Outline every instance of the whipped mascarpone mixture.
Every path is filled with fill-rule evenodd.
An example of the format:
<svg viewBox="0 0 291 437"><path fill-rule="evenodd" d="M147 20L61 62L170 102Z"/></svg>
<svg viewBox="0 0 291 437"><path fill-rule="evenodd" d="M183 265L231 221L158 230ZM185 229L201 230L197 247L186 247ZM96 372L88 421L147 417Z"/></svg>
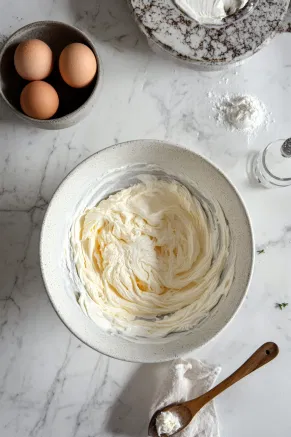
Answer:
<svg viewBox="0 0 291 437"><path fill-rule="evenodd" d="M79 291L78 302L85 313L97 323L102 317L108 321L113 331L131 337L161 338L170 333L188 330L200 322L229 290L233 279L235 257L231 250L232 244L229 228L221 207L217 202L193 195L182 185L174 181L153 179L122 190L102 201L94 207L86 210L74 223L71 230L71 247L73 258L82 287Z"/></svg>
<svg viewBox="0 0 291 437"><path fill-rule="evenodd" d="M223 19L235 13L242 8L247 4L248 0L174 0L177 6L183 11L191 18L195 20L201 24L221 24Z"/></svg>

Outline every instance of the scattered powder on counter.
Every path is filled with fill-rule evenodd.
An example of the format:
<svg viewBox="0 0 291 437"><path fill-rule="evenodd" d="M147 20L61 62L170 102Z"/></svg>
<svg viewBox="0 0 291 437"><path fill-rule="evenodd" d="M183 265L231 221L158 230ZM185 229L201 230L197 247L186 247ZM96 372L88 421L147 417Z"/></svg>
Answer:
<svg viewBox="0 0 291 437"><path fill-rule="evenodd" d="M227 96L220 101L217 106L217 120L231 130L240 130L248 132L253 132L261 126L265 118L266 110L264 106L257 98L247 95L243 96L237 95Z"/></svg>
<svg viewBox="0 0 291 437"><path fill-rule="evenodd" d="M217 97L210 91L207 95L212 101L212 108L215 113L215 119L219 125L223 125L228 131L239 131L246 134L249 137L255 135L259 128L263 125L267 129L271 121L271 113L268 113L264 104L257 98L251 95L243 95L239 94L229 95L227 94L221 97Z"/></svg>
<svg viewBox="0 0 291 437"><path fill-rule="evenodd" d="M218 82L219 85L224 85L222 84L228 85L229 81L229 77L222 77Z"/></svg>
<svg viewBox="0 0 291 437"><path fill-rule="evenodd" d="M156 423L156 427L158 435L160 436L164 434L169 435L171 435L175 433L180 429L181 425L181 423L178 415L170 411L164 411L166 412L162 412L157 416Z"/></svg>

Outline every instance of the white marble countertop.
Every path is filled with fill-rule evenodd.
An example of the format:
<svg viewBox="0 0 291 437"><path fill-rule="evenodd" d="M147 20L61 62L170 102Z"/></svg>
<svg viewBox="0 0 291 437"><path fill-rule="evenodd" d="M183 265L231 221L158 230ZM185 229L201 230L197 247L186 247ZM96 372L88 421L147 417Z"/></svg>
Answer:
<svg viewBox="0 0 291 437"><path fill-rule="evenodd" d="M291 424L290 420L291 384L290 372L291 354L291 187L272 190L250 185L246 172L248 156L274 139L290 136L291 68L291 35L278 35L272 43L240 68L224 73L198 73L159 58L149 50L147 44L135 25L123 0L64 0L2 0L0 7L1 40L23 25L41 19L55 19L74 24L88 31L99 49L105 72L103 89L97 106L87 119L75 127L59 132L41 131L22 123L0 102L0 160L0 218L1 224L0 285L0 437L79 437L146 436L146 422L155 382L152 377L154 365L139 365L120 362L101 355L79 342L58 319L47 298L40 275L38 249L40 228L46 207L59 183L74 166L94 152L113 143L138 138L166 139L188 147L209 157L223 169L241 192L252 218L257 249L265 249L265 253L257 256L254 275L247 299L231 325L211 343L192 355L222 366L221 378L225 377L262 343L271 340L279 344L281 352L276 360L221 396L217 401L222 437L256 437L290 436ZM263 128L248 146L244 136L223 131L212 119L211 100L206 94L210 91L220 94L228 92L253 93L265 103L274 120L268 131ZM289 306L281 311L275 308L275 302L289 302Z"/></svg>

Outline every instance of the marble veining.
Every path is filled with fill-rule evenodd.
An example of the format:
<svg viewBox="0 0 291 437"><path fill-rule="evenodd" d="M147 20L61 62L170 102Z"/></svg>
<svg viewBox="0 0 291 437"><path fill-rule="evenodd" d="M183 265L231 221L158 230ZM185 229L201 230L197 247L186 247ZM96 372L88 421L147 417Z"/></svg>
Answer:
<svg viewBox="0 0 291 437"><path fill-rule="evenodd" d="M19 120L0 101L0 243L0 437L130 437L145 436L148 413L159 372L164 365L139 365L120 362L101 355L82 344L63 326L49 303L41 280L38 255L39 235L44 212L55 190L65 175L90 154L114 143L139 138L157 138L179 143L208 157L224 170L240 191L251 215L258 250L264 249L264 253L257 254L255 272L247 299L232 324L211 343L191 355L222 366L221 378L226 376L260 344L268 340L277 341L282 351L276 360L225 394L217 402L222 436L227 437L290 435L289 407L291 399L290 363L291 359L291 281L290 270L291 248L291 187L268 191L248 181L247 165L254 152L264 147L269 141L290 136L291 65L290 34L281 34L240 68L225 72L196 72L159 57L149 49L146 41L136 25L125 1L117 0L98 1L94 0L32 0L25 2L2 0L0 6L1 41L23 25L42 19L57 19L76 25L91 34L104 64L104 85L96 109L80 124L60 132L41 131ZM227 132L213 120L209 90L221 96L228 92L253 94L263 101L275 121L267 130L261 129L248 145L244 134ZM277 302L290 302L283 311L274 307Z"/></svg>

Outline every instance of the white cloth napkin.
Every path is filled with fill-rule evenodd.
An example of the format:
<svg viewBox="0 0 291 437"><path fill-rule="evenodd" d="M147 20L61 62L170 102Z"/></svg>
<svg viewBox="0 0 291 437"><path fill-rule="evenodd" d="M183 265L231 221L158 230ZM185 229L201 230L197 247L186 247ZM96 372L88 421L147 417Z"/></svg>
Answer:
<svg viewBox="0 0 291 437"><path fill-rule="evenodd" d="M222 368L209 365L201 361L192 359L186 360L179 359L172 362L169 367L165 370L165 375L161 379L161 383L157 391L155 399L157 400L152 408L151 415L157 410L174 402L179 402L188 400L200 396L211 388L214 384ZM216 410L212 401L202 409L188 426L181 432L176 435L180 437L219 437L219 429Z"/></svg>

